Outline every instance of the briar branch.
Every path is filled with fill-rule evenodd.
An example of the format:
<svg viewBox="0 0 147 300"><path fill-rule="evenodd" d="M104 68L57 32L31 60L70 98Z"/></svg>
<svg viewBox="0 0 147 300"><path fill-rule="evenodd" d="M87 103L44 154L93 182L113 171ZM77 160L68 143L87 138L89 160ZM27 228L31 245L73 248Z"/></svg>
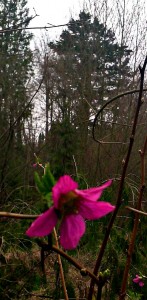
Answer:
<svg viewBox="0 0 147 300"><path fill-rule="evenodd" d="M45 250L43 251L47 251L51 250L55 252L66 259L68 261L80 271L82 275L87 275L93 279L96 284L100 283L99 282L99 279L88 269L86 268L65 252L59 248L59 246L57 243L56 237L55 235L56 245L50 246L46 243L39 240L37 243L39 243L37 244ZM35 219L39 216L37 215L33 215L21 214L5 212L0 212L0 217L8 218L21 219ZM64 284L64 288L65 290L65 286ZM54 234L56 235L55 231ZM69 299L67 298L66 298L64 299ZM62 278L63 280L63 277Z"/></svg>
<svg viewBox="0 0 147 300"><path fill-rule="evenodd" d="M59 254L63 257L74 266L81 272L81 275L85 276L87 275L93 279L96 284L100 283L99 282L99 278L92 273L88 268L86 268L83 266L76 260L72 257L70 256L60 248L54 245L50 245L40 240L36 243L39 243L37 244L45 250L43 251L49 251L51 250Z"/></svg>
<svg viewBox="0 0 147 300"><path fill-rule="evenodd" d="M132 234L130 241L129 248L127 254L127 258L124 272L122 284L121 291L120 295L119 300L124 300L126 295L126 290L128 278L129 271L131 263L132 256L134 248L137 232L139 221L139 213L137 212L135 212L135 217L133 229ZM143 151L140 150L141 162L141 183L138 200L137 206L137 210L140 210L141 208L142 201L143 197L143 193L145 188L145 154L147 147L147 137L146 137L143 149Z"/></svg>
<svg viewBox="0 0 147 300"><path fill-rule="evenodd" d="M128 95L133 95L131 94L139 93L140 91L139 89L135 89L135 90L128 91L121 93L116 96L112 98L103 105L96 115L94 119L92 130L92 134L94 141L100 144L122 144L122 142L105 142L101 140L96 139L95 134L95 129L96 123L98 119L99 116L106 107L110 104L118 99ZM147 90L146 88L142 90L142 92L146 92Z"/></svg>
<svg viewBox="0 0 147 300"><path fill-rule="evenodd" d="M127 206L124 208L126 208L131 211L138 213L136 214L140 214L146 216L147 216L147 213L143 211L136 209L135 209L131 207Z"/></svg>
<svg viewBox="0 0 147 300"><path fill-rule="evenodd" d="M39 217L39 215L35 215L23 214L16 213L4 212L1 211L0 213L0 217L8 218L21 219L37 219L35 218Z"/></svg>
<svg viewBox="0 0 147 300"><path fill-rule="evenodd" d="M4 212L0 211L0 217L8 218L19 219L37 219L35 218L39 217L39 215L35 215L23 214L16 213ZM141 210L136 209L132 207L126 206L125 208L132 211L142 215L147 216L147 213Z"/></svg>
<svg viewBox="0 0 147 300"><path fill-rule="evenodd" d="M144 82L144 78L145 70L147 62L147 55L144 62L142 69L141 67L139 67L141 79L140 77L140 86L137 104L136 110L134 118L130 140L126 157L123 167L120 183L117 197L116 206L116 207L113 213L107 228L105 236L100 248L100 250L96 262L93 273L96 275L98 274L99 268L106 248L110 233L117 215L117 214L122 203L122 197L123 189L126 173L134 142L134 138L135 136L138 119L139 113L142 103L143 86ZM92 278L89 291L88 300L92 300L92 297L94 289L94 282Z"/></svg>
<svg viewBox="0 0 147 300"><path fill-rule="evenodd" d="M67 291L65 280L63 268L60 254L58 252L57 256L60 270L60 275L63 288L65 299L65 300L69 300L68 296ZM56 247L59 248L59 246L57 234L56 230L54 227L53 232L56 244Z"/></svg>
<svg viewBox="0 0 147 300"><path fill-rule="evenodd" d="M35 219L39 217L39 215L32 215L22 214L12 213L5 211L0 211L0 217L6 218L21 219ZM141 210L139 210L129 206L124 207L127 208L127 209L138 213L139 214L146 216L147 216L147 213Z"/></svg>

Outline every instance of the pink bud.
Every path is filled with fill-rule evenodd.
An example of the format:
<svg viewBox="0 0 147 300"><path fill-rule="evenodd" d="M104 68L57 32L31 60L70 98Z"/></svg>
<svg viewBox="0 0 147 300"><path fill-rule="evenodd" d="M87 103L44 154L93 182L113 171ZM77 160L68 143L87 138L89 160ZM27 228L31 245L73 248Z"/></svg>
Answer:
<svg viewBox="0 0 147 300"><path fill-rule="evenodd" d="M37 163L35 163L32 165L34 169L35 168L37 167Z"/></svg>

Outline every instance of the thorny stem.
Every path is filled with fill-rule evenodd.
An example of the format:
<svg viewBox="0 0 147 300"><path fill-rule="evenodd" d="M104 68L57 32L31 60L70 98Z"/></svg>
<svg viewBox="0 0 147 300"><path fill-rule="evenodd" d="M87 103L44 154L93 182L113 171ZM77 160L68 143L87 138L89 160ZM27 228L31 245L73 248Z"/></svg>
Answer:
<svg viewBox="0 0 147 300"><path fill-rule="evenodd" d="M76 260L70 256L60 248L58 248L58 247L54 245L50 245L40 240L36 242L41 248L42 246L45 251L50 251L50 250L55 252L59 254L63 257L79 270L80 270L81 274L87 275L93 279L96 284L100 283L99 282L99 278L94 275L90 270L86 268L82 265Z"/></svg>
<svg viewBox="0 0 147 300"><path fill-rule="evenodd" d="M101 300L102 292L102 290L103 286L101 285L99 285L98 288L97 300Z"/></svg>
<svg viewBox="0 0 147 300"><path fill-rule="evenodd" d="M138 118L140 109L142 102L143 85L144 81L144 77L145 69L147 62L147 55L146 57L142 68L140 67L139 66L141 78L140 81L140 86L138 100L132 129L132 133L131 133L129 146L122 172L122 174L119 187L117 199L116 203L116 207L108 225L105 236L100 249L98 257L96 261L96 262L93 273L96 275L97 275L107 244L112 227L122 202L122 195L124 182L127 169L131 153L134 141L134 137L135 135ZM91 300L92 298L93 293L94 289L94 282L92 278L89 291L88 300Z"/></svg>
<svg viewBox="0 0 147 300"><path fill-rule="evenodd" d="M61 258L59 253L58 252L57 258L58 260L60 273L61 279L62 284L65 298L65 300L69 300L67 292L65 280L63 268ZM53 232L56 244L56 247L59 248L59 246L57 234L55 227L54 226ZM44 175L46 170L44 167ZM43 248L42 249L43 251Z"/></svg>
<svg viewBox="0 0 147 300"><path fill-rule="evenodd" d="M58 252L57 256L59 265L60 271L61 280L63 288L65 299L65 300L69 300L67 292L65 280L63 268L60 254ZM58 247L59 249L59 246L57 234L56 230L54 227L53 231L55 239L57 249Z"/></svg>
<svg viewBox="0 0 147 300"><path fill-rule="evenodd" d="M102 294L102 289L105 283L103 281L100 275L99 277L99 281L97 295L97 300L101 300Z"/></svg>
<svg viewBox="0 0 147 300"><path fill-rule="evenodd" d="M39 217L39 215L35 215L23 214L14 213L4 212L0 212L0 217L8 218L21 219L37 219L35 218Z"/></svg>
<svg viewBox="0 0 147 300"><path fill-rule="evenodd" d="M124 208L128 208L127 209L135 212L142 215L147 216L147 213L143 211L132 208L132 207L127 206Z"/></svg>
<svg viewBox="0 0 147 300"><path fill-rule="evenodd" d="M90 276L92 280L91 279L91 283L89 293L88 300L91 300L94 288L94 284L97 283L99 286L99 279L97 275L103 255L108 241L110 232L116 217L118 211L122 201L121 199L125 177L126 172L134 141L139 112L142 102L141 103L143 89L144 75L145 69L147 62L147 56L146 58L142 69L140 66L141 80L137 107L133 125L128 151L124 165L121 178L118 194L116 205L116 208L111 218L102 244L100 250L98 258L94 269L94 273L93 273L88 269L85 268L81 265L74 259L58 247L53 245L51 248L52 249L48 248L48 244L43 243L44 246L46 251L50 249L57 253L68 260L73 265L82 272L84 271L85 274ZM23 219L34 219L38 217L38 215L33 215L21 214L5 212L0 212L0 217ZM145 213L141 211L140 212L140 207L136 210L132 208L128 207L125 208L136 211L136 215L143 214L147 215ZM99 299L101 299L101 295L99 293ZM141 195L143 189L143 187L140 192Z"/></svg>
<svg viewBox="0 0 147 300"><path fill-rule="evenodd" d="M0 217L7 218L22 219L36 219L36 218L40 216L38 215L34 215L22 214L16 213L4 212L0 211ZM132 208L132 207L127 206L124 208L128 208L127 209L142 215L147 216L147 213L143 211Z"/></svg>
<svg viewBox="0 0 147 300"><path fill-rule="evenodd" d="M139 215L136 211L135 216L134 225L130 242L129 248L127 254L127 258L124 272L122 284L121 291L120 295L119 300L121 300L125 299L126 294L126 290L128 278L129 271L132 257L132 255L134 248L135 240L136 238L139 221ZM143 196L143 194L145 187L145 154L147 147L147 136L144 145L143 151L140 151L141 159L141 184L140 189L137 206L137 210L140 210Z"/></svg>
<svg viewBox="0 0 147 300"><path fill-rule="evenodd" d="M65 252L59 248L53 245L52 248L53 251L60 254L63 257L67 259L65 260L67 260L78 269L82 272L84 271L85 274L91 277L94 281L94 282L98 284L99 283L99 279L88 269L84 267L73 258L70 256Z"/></svg>
<svg viewBox="0 0 147 300"><path fill-rule="evenodd" d="M95 136L95 129L96 123L98 119L98 117L107 106L118 99L124 97L122 96L131 95L135 93L139 93L140 91L140 89L134 89L136 90L127 91L117 95L118 96L116 96L112 98L103 105L96 115L94 119L92 131L92 134L94 141L100 144L122 144L122 142L105 142L101 140L97 140ZM142 90L142 92L143 92L147 91L146 87L145 89ZM114 124L113 122L112 124Z"/></svg>

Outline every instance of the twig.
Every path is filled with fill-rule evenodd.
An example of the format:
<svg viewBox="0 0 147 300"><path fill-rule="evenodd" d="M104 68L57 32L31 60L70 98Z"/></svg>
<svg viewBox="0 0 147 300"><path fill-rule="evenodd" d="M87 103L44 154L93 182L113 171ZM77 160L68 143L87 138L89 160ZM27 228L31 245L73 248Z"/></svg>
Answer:
<svg viewBox="0 0 147 300"><path fill-rule="evenodd" d="M21 219L35 219L40 215L34 215L22 214L14 213L4 212L0 212L0 217L10 218Z"/></svg>
<svg viewBox="0 0 147 300"><path fill-rule="evenodd" d="M138 213L136 214L140 214L146 216L147 216L147 213L143 211L138 210L128 206L124 207L132 211Z"/></svg>
<svg viewBox="0 0 147 300"><path fill-rule="evenodd" d="M134 142L134 138L136 131L137 123L140 109L142 102L143 85L144 81L144 75L147 62L147 55L144 62L142 69L140 66L140 74L141 76L139 93L138 100L137 104L136 111L133 124L132 131L130 138L130 141L127 154L126 157L123 168L118 193L116 205L116 207L111 218L107 228L106 233L99 252L98 258L97 258L93 273L96 275L97 275L107 244L112 227L117 215L117 214L122 202L122 195L124 183L125 178L128 165ZM93 293L94 289L94 282L92 278L89 291L88 300L91 300L92 298Z"/></svg>
<svg viewBox="0 0 147 300"><path fill-rule="evenodd" d="M136 89L134 90L129 91L119 94L116 96L112 98L103 105L101 109L100 109L96 115L93 123L92 134L94 141L101 144L109 144L107 143L111 144L109 143L113 144L111 143L115 144L113 143L118 144L122 144L122 142L105 142L101 140L97 140L95 137L95 129L96 123L98 119L98 117L101 113L109 104L122 97L128 95L136 93L139 93L140 91L141 90ZM144 92L147 91L147 89L146 88L141 91Z"/></svg>
<svg viewBox="0 0 147 300"><path fill-rule="evenodd" d="M36 299L36 297L39 298L49 299L53 299L53 297L51 296L47 296L33 293L30 292L25 289L25 293L26 291L27 295L34 296Z"/></svg>
<svg viewBox="0 0 147 300"><path fill-rule="evenodd" d="M11 32L16 31L28 30L32 30L45 29L45 30L48 29L61 27L68 26L69 23L65 23L67 24L56 25L48 26L38 26L32 27L18 28L10 28L2 30L0 30L0 34L3 33Z"/></svg>
<svg viewBox="0 0 147 300"><path fill-rule="evenodd" d="M127 258L124 272L122 284L121 291L120 295L119 300L121 300L125 299L126 294L126 290L128 278L129 271L131 263L132 256L134 248L137 232L139 221L139 215L137 211L135 214L135 216L134 225L130 242L129 247L127 254ZM143 196L143 194L145 187L145 154L147 147L147 136L144 145L143 151L140 151L141 159L141 185L138 199L137 210L140 210Z"/></svg>
<svg viewBox="0 0 147 300"><path fill-rule="evenodd" d="M68 296L67 291L65 280L63 269L61 258L59 253L58 256L57 254L58 260L60 271L61 280L63 288L65 299L65 300L69 300ZM58 248L59 248L58 238L57 235L56 230L54 227L53 231L55 239L57 249Z"/></svg>
<svg viewBox="0 0 147 300"><path fill-rule="evenodd" d="M82 275L86 276L87 275L93 279L95 283L99 284L99 278L93 274L90 270L86 268L82 265L76 260L70 256L60 248L58 248L58 247L54 245L50 245L45 242L41 240L39 240L38 239L37 244L41 247L46 251L53 251L59 254L63 257L79 270L80 270L81 274Z"/></svg>
<svg viewBox="0 0 147 300"><path fill-rule="evenodd" d="M44 74L38 86L37 90L36 90L31 98L27 104L19 115L11 125L11 127L6 130L0 137L0 140L4 137L7 132L14 127L18 120L20 120L24 113L31 103L39 91L44 80Z"/></svg>
<svg viewBox="0 0 147 300"><path fill-rule="evenodd" d="M64 251L57 247L53 245L52 248L53 251L60 254L63 257L67 260L79 270L80 270L82 274L84 271L84 274L90 276L94 281L94 282L98 284L99 282L99 281L98 277L94 275L91 271L83 266L79 263L73 258L66 253Z"/></svg>
<svg viewBox="0 0 147 300"><path fill-rule="evenodd" d="M38 16L40 15L35 14L34 16L30 17L29 17L25 20L18 24L12 27L9 27L5 29L0 30L0 33L11 32L12 30L12 32L17 30L18 29L24 30L26 28L22 27L21 28L19 27L27 23L31 23L29 22L31 21Z"/></svg>
<svg viewBox="0 0 147 300"><path fill-rule="evenodd" d="M37 26L33 27L17 28L12 27L14 28L7 28L3 30L0 30L0 34L3 33L11 32L16 31L28 30L32 30L45 29L45 30L48 29L56 28L61 27L67 26L73 24L74 24L74 22L70 22L68 23L56 25L46 26ZM79 22L81 21L77 21L80 23L84 21Z"/></svg>
<svg viewBox="0 0 147 300"><path fill-rule="evenodd" d="M74 154L72 157L73 159L75 169L75 173L78 178L78 170L75 158Z"/></svg>

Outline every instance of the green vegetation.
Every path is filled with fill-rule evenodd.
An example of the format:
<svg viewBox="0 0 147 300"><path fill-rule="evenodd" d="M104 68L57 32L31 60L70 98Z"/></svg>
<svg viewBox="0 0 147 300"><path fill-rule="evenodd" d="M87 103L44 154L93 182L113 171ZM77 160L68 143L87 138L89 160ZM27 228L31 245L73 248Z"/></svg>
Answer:
<svg viewBox="0 0 147 300"><path fill-rule="evenodd" d="M103 193L101 200L115 205L123 166L125 162L136 104L137 93L122 97L111 103L103 111L98 118L95 129L95 136L104 143L96 143L92 137L92 129L94 117L100 108L110 99L124 91L138 88L139 75L132 65L132 56L136 59L137 55L125 39L118 43L115 30L100 19L99 14L92 15L90 11L82 9L77 18L71 18L67 26L56 41L50 41L42 40L46 48L33 52L29 46L33 36L25 29L31 21L26 1L1 0L0 7L0 211L25 214L40 214L52 205L51 192L56 180L64 174L69 174L79 185L80 190L101 184L109 178L113 179L113 185ZM44 296L53 299L64 299L64 294L60 274L60 268L56 254L50 249L41 251L40 244L40 239L30 239L24 234L32 221L25 219L21 220L0 216L0 299L27 299L34 300ZM119 297L126 259L134 222L134 212L126 209L126 205L136 208L141 181L141 165L138 150L143 148L146 132L146 122L147 104L143 92L144 102L141 106L133 149L126 174L122 197L123 201L113 226L100 269L102 277L108 272L108 277L102 290L101 300L115 300ZM147 295L146 252L147 241L146 234L146 216L141 214L129 273L127 290L125 300L145 300ZM110 215L95 221L86 221L86 232L76 249L67 252L87 268L93 270L98 253L109 223ZM82 276L79 271L62 258L62 262L69 299L87 299L90 281L88 276ZM144 283L142 287L132 281L138 273ZM147 193L144 191L141 211L145 211ZM42 82L38 93L33 99L32 96L38 87L37 80ZM92 299L96 300L96 288ZM43 238L44 242L48 243L48 238ZM144 31L141 26L140 33ZM146 89L146 76L144 86ZM35 111L37 106L37 115Z"/></svg>

